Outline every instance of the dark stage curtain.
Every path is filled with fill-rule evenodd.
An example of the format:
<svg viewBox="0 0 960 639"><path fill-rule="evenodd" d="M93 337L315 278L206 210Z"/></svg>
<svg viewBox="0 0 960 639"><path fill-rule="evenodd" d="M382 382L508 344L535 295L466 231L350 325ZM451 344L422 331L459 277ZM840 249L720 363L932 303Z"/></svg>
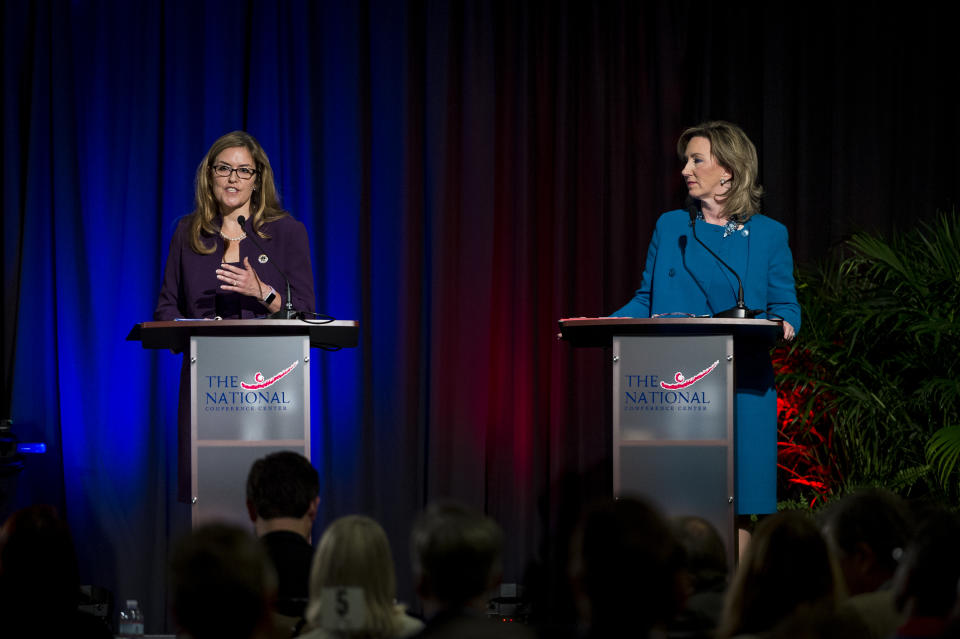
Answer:
<svg viewBox="0 0 960 639"><path fill-rule="evenodd" d="M312 454L323 480L320 524L349 512L365 512L382 521L393 541L403 599L413 598L407 561L408 527L425 501L452 496L487 510L507 531L506 581L519 581L530 559L563 553L553 543L584 496L610 491L609 387L603 351L575 351L556 339L558 317L607 314L626 302L638 282L655 217L683 201L674 141L684 127L711 117L739 122L759 146L768 214L788 225L796 258L813 260L855 228L889 229L955 205L960 174L953 66L952 40L946 21L854 6L609 2L115 2L39 1L2 3L3 408L21 439L49 444L15 481L5 480L6 510L42 500L65 510L80 549L83 580L146 601L148 628L158 630L164 617L164 563L169 539L187 526L186 507L175 503L177 357L123 341L131 325L151 317L175 220L191 210L193 172L211 142L226 131L243 128L259 138L272 160L285 206L308 226L319 309L363 325L360 348L314 357Z"/></svg>

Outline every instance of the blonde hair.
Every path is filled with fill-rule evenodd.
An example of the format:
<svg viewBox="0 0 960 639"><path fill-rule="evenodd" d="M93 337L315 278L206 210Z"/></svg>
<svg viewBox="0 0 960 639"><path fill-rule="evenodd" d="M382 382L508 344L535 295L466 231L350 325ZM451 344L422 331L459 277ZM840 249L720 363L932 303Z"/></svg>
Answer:
<svg viewBox="0 0 960 639"><path fill-rule="evenodd" d="M190 216L190 244L193 251L199 254L212 254L216 248L216 243L208 244L204 239L218 234L221 228L214 222L220 215L219 207L213 195L211 171L214 162L219 154L227 149L239 147L245 148L252 156L257 172L255 178L255 189L252 193L250 205L250 222L254 231L263 239L269 236L260 230L264 224L288 215L282 208L275 185L273 172L268 157L256 139L245 131L234 131L220 137L212 145L198 167L195 180L195 200L194 209Z"/></svg>
<svg viewBox="0 0 960 639"><path fill-rule="evenodd" d="M363 630L342 633L338 635L359 638L395 637L400 631L402 608L395 604L396 584L394 565L388 540L382 527L371 518L359 515L349 515L338 519L329 525L321 538L313 561L310 579L310 598L306 613L307 621L314 627L322 626L321 595L324 588L342 586L360 587L364 590L367 609L367 625Z"/></svg>
<svg viewBox="0 0 960 639"><path fill-rule="evenodd" d="M723 210L729 219L742 223L746 222L753 214L760 212L760 201L764 190L758 181L758 155L755 147L743 130L731 123L724 121L708 121L687 129L681 135L677 144L678 155L684 160L686 148L691 139L695 137L703 137L709 141L711 154L718 163L732 174L729 191L721 198L716 199L723 204Z"/></svg>

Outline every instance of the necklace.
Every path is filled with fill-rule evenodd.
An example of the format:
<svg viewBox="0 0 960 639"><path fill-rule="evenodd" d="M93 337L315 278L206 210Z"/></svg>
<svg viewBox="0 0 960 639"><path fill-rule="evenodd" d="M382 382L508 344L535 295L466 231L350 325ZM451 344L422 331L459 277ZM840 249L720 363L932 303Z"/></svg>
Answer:
<svg viewBox="0 0 960 639"><path fill-rule="evenodd" d="M246 238L247 236L245 232L241 232L241 235L238 237L229 237L221 230L219 233L224 240L236 242L240 241Z"/></svg>
<svg viewBox="0 0 960 639"><path fill-rule="evenodd" d="M725 238L733 234L739 230L740 224L730 218L723 226L724 231L723 238ZM699 220L706 221L702 211L697 211L697 219ZM743 228L742 235L747 236L749 232Z"/></svg>

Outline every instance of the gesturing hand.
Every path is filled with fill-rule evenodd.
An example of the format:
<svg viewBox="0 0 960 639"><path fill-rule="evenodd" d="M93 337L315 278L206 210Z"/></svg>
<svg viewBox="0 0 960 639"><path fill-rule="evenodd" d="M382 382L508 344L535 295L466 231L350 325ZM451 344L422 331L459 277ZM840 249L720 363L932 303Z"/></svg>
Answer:
<svg viewBox="0 0 960 639"><path fill-rule="evenodd" d="M249 259L245 257L243 261L243 268L223 263L216 271L217 278L222 282L221 289L257 298L262 300L262 285L256 273L249 263Z"/></svg>

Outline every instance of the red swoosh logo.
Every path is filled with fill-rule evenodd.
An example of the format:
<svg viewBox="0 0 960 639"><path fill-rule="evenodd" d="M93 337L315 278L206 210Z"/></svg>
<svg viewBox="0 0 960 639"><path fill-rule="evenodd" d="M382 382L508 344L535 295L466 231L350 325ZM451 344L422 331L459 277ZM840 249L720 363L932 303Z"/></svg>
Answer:
<svg viewBox="0 0 960 639"><path fill-rule="evenodd" d="M677 383L669 383L661 381L660 386L665 389L670 390L675 390L688 387L703 378L711 372L717 367L719 360L717 360L709 367L696 374L695 376L687 380L679 370L675 375L674 378Z"/></svg>
<svg viewBox="0 0 960 639"><path fill-rule="evenodd" d="M297 365L299 360L295 360L290 366L269 379L265 380L261 372L258 371L255 376L255 384L249 384L245 382L241 382L241 388L248 390L258 390L271 386L291 372Z"/></svg>

